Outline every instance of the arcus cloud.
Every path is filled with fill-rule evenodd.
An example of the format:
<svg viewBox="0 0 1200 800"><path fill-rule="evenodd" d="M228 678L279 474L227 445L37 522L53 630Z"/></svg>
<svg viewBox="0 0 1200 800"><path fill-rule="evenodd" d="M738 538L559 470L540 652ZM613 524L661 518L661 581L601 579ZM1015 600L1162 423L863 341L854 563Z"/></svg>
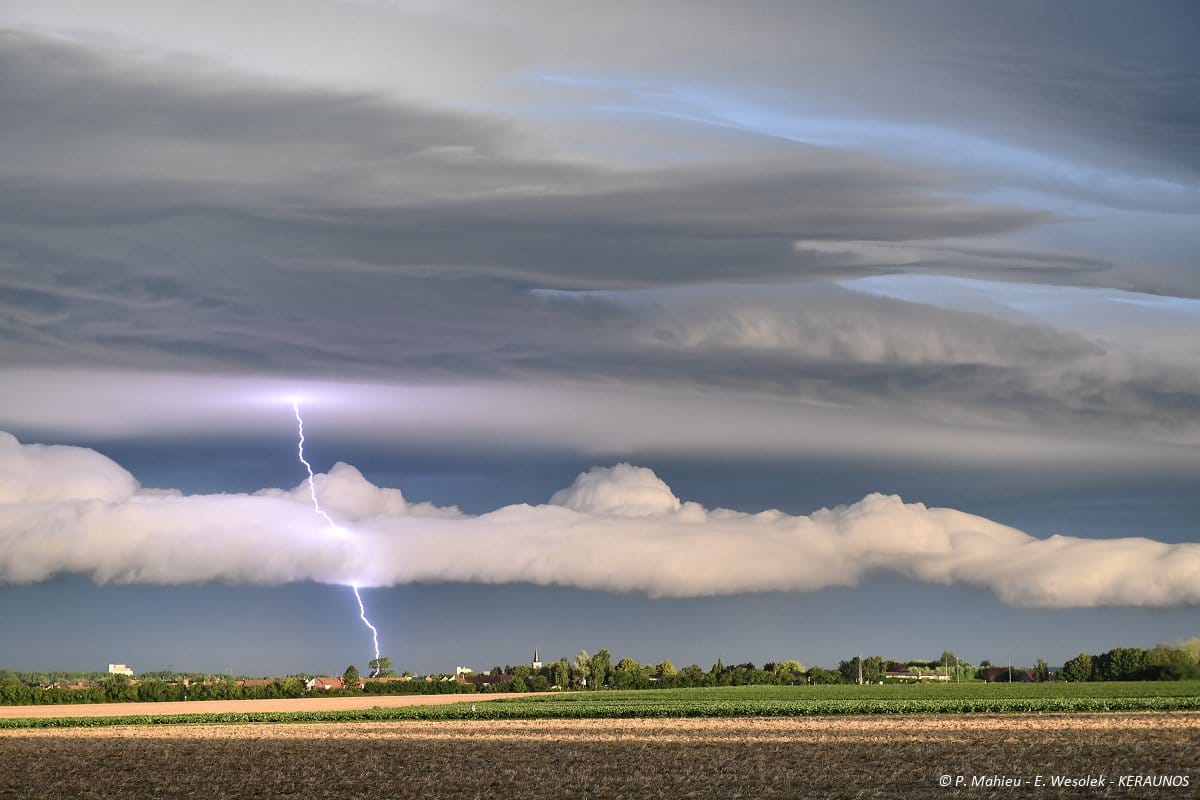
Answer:
<svg viewBox="0 0 1200 800"><path fill-rule="evenodd" d="M407 501L399 490L374 486L355 468L342 463L317 477L317 492L340 526L334 531L313 513L306 483L289 490L267 489L254 494L185 495L178 492L142 489L121 466L91 449L22 444L0 432L0 584L39 582L61 573L86 574L98 582L180 584L215 581L264 585L303 580L376 586L422 581L521 582L678 597L770 591L810 591L857 584L876 572L890 572L928 583L985 587L1007 604L1030 607L1200 605L1200 543L1169 544L1142 538L1094 539L1060 536L1041 539L972 514L872 493L856 503L799 516L773 511L752 514L682 502L652 470L627 464L588 470L544 505L510 505L479 516Z"/></svg>

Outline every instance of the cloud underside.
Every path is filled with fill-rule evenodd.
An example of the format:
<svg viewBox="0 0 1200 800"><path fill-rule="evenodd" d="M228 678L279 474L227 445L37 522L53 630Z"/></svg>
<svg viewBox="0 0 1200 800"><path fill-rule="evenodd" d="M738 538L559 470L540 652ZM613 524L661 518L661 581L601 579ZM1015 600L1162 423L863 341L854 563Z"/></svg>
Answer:
<svg viewBox="0 0 1200 800"><path fill-rule="evenodd" d="M1096 540L1062 536L1040 539L971 514L872 493L858 502L797 517L777 511L749 514L682 501L650 470L625 464L589 470L541 506L515 505L477 516L406 501L399 490L374 486L352 467L341 463L315 480L318 496L339 525L331 529L313 510L306 483L291 490L267 489L254 494L191 495L140 488L126 470L95 451L77 447L24 445L6 433L0 438L0 583L40 582L60 573L83 573L102 583L186 584L214 581L265 585L305 580L364 586L443 581L494 583L524 582L675 598L768 591L810 591L857 584L875 573L889 572L922 582L984 588L1009 605L1026 607L1171 606L1200 604L1200 544L1166 544L1142 538Z"/></svg>
<svg viewBox="0 0 1200 800"><path fill-rule="evenodd" d="M628 162L571 156L539 139L546 131L516 114L439 107L377 91L266 78L191 60L27 33L0 33L0 107L0 240L0 333L8 366L297 376L372 381L596 382L739 391L955 422L1194 440L1197 436L1196 325L1137 339L1087 337L1040 322L963 313L839 292L826 282L890 273L930 273L1070 285L1139 285L1104 259L997 245L997 238L1056 225L1060 215L981 200L976 180L946 169L903 163L860 149L817 147L731 132L740 144L721 154ZM1191 272L1174 292L1196 294ZM6 407L0 425L23 425Z"/></svg>
<svg viewBox="0 0 1200 800"><path fill-rule="evenodd" d="M972 199L971 181L945 170L895 162L866 152L749 139L730 156L632 165L561 155L516 116L440 108L385 94L250 76L201 62L129 53L35 34L0 33L0 101L6 120L0 131L0 324L7 365L295 376L374 381L587 381L740 391L962 422L1195 439L1198 386L1194 379L1195 325L1143 341L1099 341L1042 324L863 297L818 283L886 273L932 273L1075 285L1112 282L1114 265L1099 259L995 245L996 237L1055 224L1055 214ZM0 424L16 428L24 421L0 411ZM697 300L688 292L719 289Z"/></svg>

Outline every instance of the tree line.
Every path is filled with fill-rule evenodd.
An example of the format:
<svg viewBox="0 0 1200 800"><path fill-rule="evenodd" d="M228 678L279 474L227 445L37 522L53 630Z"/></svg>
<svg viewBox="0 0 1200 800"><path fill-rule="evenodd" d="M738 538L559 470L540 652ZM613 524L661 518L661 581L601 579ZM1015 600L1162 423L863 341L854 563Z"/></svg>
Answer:
<svg viewBox="0 0 1200 800"><path fill-rule="evenodd" d="M876 655L842 660L835 669L817 666L806 668L797 661L769 662L760 667L750 662L727 665L720 659L707 670L695 664L678 669L670 660L642 665L629 657L614 662L609 650L602 649L592 656L584 649L572 661L564 658L535 669L530 665L495 666L490 672L510 679L487 688L493 691L545 691L549 690L681 688L750 685L782 685L880 683L907 681L934 674L950 681L978 681L1000 672L999 679L1049 681L1060 677L1067 680L1165 680L1200 679L1200 638L1150 648L1117 648L1094 657L1085 653L1067 662L1057 676L1042 658L1032 666L999 668L985 660L976 665L965 662L948 649L935 659L898 662Z"/></svg>
<svg viewBox="0 0 1200 800"><path fill-rule="evenodd" d="M199 682L167 681L155 678L132 680L128 676L103 674L103 679L77 689L54 685L30 684L0 676L0 705L38 705L84 703L145 702L295 698L305 696L307 692L304 678L300 676L271 679L268 683L246 686L232 680L203 681Z"/></svg>
<svg viewBox="0 0 1200 800"><path fill-rule="evenodd" d="M1160 645L1152 649L1132 648L1117 648L1095 655L1084 652L1064 663L1062 671L1063 679L1069 681L1123 681L1200 679L1200 639L1194 637L1190 640L1172 645Z"/></svg>
<svg viewBox="0 0 1200 800"><path fill-rule="evenodd" d="M888 673L912 675L939 673L954 679L975 680L977 668L958 659L948 650L932 661L913 660L901 663L876 656L843 660L837 668L807 667L795 660L768 662L760 666L750 662L727 664L720 659L707 669L695 664L679 668L669 660L642 664L629 657L614 660L609 650L603 648L593 655L584 650L571 659L561 658L536 669L529 664L494 666L490 674L505 677L506 681L487 687L492 691L545 691L552 690L685 688L754 685L792 685L858 683L874 683L889 680Z"/></svg>
<svg viewBox="0 0 1200 800"><path fill-rule="evenodd" d="M669 660L643 664L627 657L615 661L607 648L590 655L585 649L571 659L561 658L535 669L531 664L494 666L489 674L501 680L480 686L445 675L418 677L407 674L396 676L387 657L371 662L370 678L362 680L356 667L348 667L343 675L344 689L328 691L308 690L304 673L245 684L231 676L165 672L143 673L136 682L126 676L103 673L20 673L0 669L0 705L295 698L315 694L432 694L490 692L532 692L557 690L685 688L722 686L880 683L938 674L954 681L981 680L992 665L984 660L977 666L963 661L947 650L934 660L897 662L878 655L845 659L835 668L807 667L796 661L726 664L721 659L706 669L694 664L678 668ZM1200 638L1149 648L1116 648L1097 655L1082 653L1064 663L1059 678L1070 681L1123 681L1200 679ZM1014 668L1012 673L1048 681L1055 677L1043 659L1031 668ZM62 683L88 683L80 688L66 688Z"/></svg>

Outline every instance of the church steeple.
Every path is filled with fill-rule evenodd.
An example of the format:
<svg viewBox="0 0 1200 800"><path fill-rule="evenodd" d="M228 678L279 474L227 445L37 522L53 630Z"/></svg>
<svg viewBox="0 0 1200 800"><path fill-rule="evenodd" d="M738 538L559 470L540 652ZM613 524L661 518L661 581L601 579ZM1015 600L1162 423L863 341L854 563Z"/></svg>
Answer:
<svg viewBox="0 0 1200 800"><path fill-rule="evenodd" d="M533 655L533 660L531 666L533 670L541 669L543 665L540 659L537 648L535 647Z"/></svg>

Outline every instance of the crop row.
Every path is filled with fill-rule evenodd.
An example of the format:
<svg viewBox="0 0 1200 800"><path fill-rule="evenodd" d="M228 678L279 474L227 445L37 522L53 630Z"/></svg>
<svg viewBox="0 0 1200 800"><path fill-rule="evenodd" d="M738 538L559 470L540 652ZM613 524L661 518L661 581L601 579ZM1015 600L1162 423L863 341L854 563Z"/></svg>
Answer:
<svg viewBox="0 0 1200 800"><path fill-rule="evenodd" d="M485 703L307 712L234 712L205 714L27 719L0 719L0 728L52 728L136 725L290 723L362 721L631 718L822 716L916 714L1071 713L1130 711L1200 711L1200 697L1093 697L954 699L762 701L747 700L727 701L680 700L649 701L639 704L598 700L591 702L538 702L529 700L495 701Z"/></svg>
<svg viewBox="0 0 1200 800"><path fill-rule="evenodd" d="M931 684L772 686L712 687L680 689L589 692L543 695L528 700L557 703L629 702L639 704L656 704L676 699L697 702L712 700L775 700L791 702L807 702L823 700L867 700L873 702L885 700L969 700L1145 697L1200 697L1200 681L1164 681L1157 682L1035 683L990 684L980 682Z"/></svg>

